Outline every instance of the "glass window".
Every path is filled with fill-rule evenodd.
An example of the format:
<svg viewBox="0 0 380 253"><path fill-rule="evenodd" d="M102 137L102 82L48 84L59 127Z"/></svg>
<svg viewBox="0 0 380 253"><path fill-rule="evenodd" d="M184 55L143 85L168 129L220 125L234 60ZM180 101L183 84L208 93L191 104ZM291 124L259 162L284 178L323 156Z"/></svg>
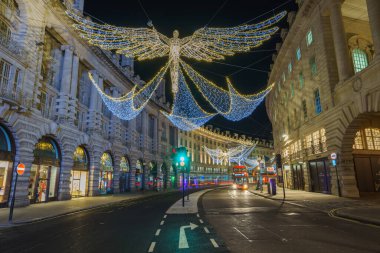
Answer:
<svg viewBox="0 0 380 253"><path fill-rule="evenodd" d="M298 61L301 59L301 49L298 47L296 51L296 57Z"/></svg>
<svg viewBox="0 0 380 253"><path fill-rule="evenodd" d="M312 58L311 56L309 63L312 76L318 75L317 74L318 70L317 69L316 59L314 55Z"/></svg>
<svg viewBox="0 0 380 253"><path fill-rule="evenodd" d="M380 129L370 128L366 128L365 131L364 131L367 144L367 148L370 150L380 150Z"/></svg>
<svg viewBox="0 0 380 253"><path fill-rule="evenodd" d="M310 46L312 44L313 40L313 34L311 30L310 29L306 36L306 40L307 46Z"/></svg>
<svg viewBox="0 0 380 253"><path fill-rule="evenodd" d="M352 51L352 57L355 73L359 72L366 68L368 65L368 60L367 55L364 50L359 49L355 49L353 50Z"/></svg>
<svg viewBox="0 0 380 253"><path fill-rule="evenodd" d="M318 88L317 91L316 89L314 93L315 107L315 112L317 115L321 113L322 111L320 96L320 93Z"/></svg>
<svg viewBox="0 0 380 253"><path fill-rule="evenodd" d="M289 63L288 66L288 72L291 73L292 71L292 63Z"/></svg>
<svg viewBox="0 0 380 253"><path fill-rule="evenodd" d="M299 75L299 82L300 88L301 90L304 86L305 80L304 81L304 76L302 72L300 72Z"/></svg>
<svg viewBox="0 0 380 253"><path fill-rule="evenodd" d="M364 149L364 148L361 132L362 131L358 131L356 134L354 141L353 149L362 149L360 150Z"/></svg>
<svg viewBox="0 0 380 253"><path fill-rule="evenodd" d="M8 24L7 24L2 20L0 18L0 43L6 45L8 45L9 42L11 37L11 30L9 28Z"/></svg>
<svg viewBox="0 0 380 253"><path fill-rule="evenodd" d="M10 72L11 64L3 60L0 60L0 88L3 89L7 89L9 83L10 77ZM1 38L1 34L0 36Z"/></svg>

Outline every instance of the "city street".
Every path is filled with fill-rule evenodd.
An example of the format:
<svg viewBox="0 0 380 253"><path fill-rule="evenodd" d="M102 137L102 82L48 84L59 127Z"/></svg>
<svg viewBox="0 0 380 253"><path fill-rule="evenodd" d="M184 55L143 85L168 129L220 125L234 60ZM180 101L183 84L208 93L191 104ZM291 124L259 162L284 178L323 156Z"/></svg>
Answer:
<svg viewBox="0 0 380 253"><path fill-rule="evenodd" d="M142 199L122 202L105 207L22 226L5 229L0 231L0 252L168 252L314 252L352 252L379 252L380 244L378 240L380 233L380 228L364 225L330 217L324 213L312 210L262 198L248 191L233 190L227 187L213 190L204 194L197 203L200 208L199 213L189 214L167 214L168 209L181 198L181 192L172 192Z"/></svg>
<svg viewBox="0 0 380 253"><path fill-rule="evenodd" d="M325 213L291 205L259 197L247 191L232 190L227 188L214 190L204 195L202 203L206 220L212 225L217 233L223 240L231 252L239 252L243 253L254 252L322 252L326 253L353 252L380 252L380 228L364 225L330 217Z"/></svg>

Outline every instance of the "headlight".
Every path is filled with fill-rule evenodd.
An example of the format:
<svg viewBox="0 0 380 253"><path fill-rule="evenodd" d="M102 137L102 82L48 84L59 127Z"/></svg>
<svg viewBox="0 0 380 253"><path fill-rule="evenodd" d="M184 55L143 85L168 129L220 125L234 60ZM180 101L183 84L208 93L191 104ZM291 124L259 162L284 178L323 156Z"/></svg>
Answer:
<svg viewBox="0 0 380 253"><path fill-rule="evenodd" d="M233 184L232 187L233 189L237 189L237 185L235 184Z"/></svg>

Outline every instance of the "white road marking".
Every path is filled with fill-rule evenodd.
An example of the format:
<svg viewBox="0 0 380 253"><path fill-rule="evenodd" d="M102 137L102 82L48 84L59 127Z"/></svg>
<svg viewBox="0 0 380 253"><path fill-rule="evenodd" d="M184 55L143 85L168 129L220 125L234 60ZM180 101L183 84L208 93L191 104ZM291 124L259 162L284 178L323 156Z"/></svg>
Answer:
<svg viewBox="0 0 380 253"><path fill-rule="evenodd" d="M288 240L280 235L274 232L269 229L268 229L261 225L259 225L261 228L269 232L270 233L271 233L279 238L281 242L286 243Z"/></svg>
<svg viewBox="0 0 380 253"><path fill-rule="evenodd" d="M204 227L204 230L207 234L210 233L210 232L207 227Z"/></svg>
<svg viewBox="0 0 380 253"><path fill-rule="evenodd" d="M246 239L250 242L252 242L252 240L251 240L244 234L238 229L236 227L232 227Z"/></svg>
<svg viewBox="0 0 380 253"><path fill-rule="evenodd" d="M160 224L160 225L164 225L164 221L162 220Z"/></svg>
<svg viewBox="0 0 380 253"><path fill-rule="evenodd" d="M198 227L196 224L190 223L190 225L186 226L181 226L180 228L179 239L179 243L178 248L181 249L185 248L189 248L189 247L185 231L186 228L190 228L192 230Z"/></svg>
<svg viewBox="0 0 380 253"><path fill-rule="evenodd" d="M153 252L155 247L156 242L152 242L149 248L148 252Z"/></svg>
<svg viewBox="0 0 380 253"><path fill-rule="evenodd" d="M159 236L161 229L157 229L156 234L155 232L155 236Z"/></svg>
<svg viewBox="0 0 380 253"><path fill-rule="evenodd" d="M199 219L199 221L202 225L204 223L202 219Z"/></svg>
<svg viewBox="0 0 380 253"><path fill-rule="evenodd" d="M167 218L167 215L164 215L164 219Z"/></svg>
<svg viewBox="0 0 380 253"><path fill-rule="evenodd" d="M198 219L200 217L198 213L197 215Z"/></svg>
<svg viewBox="0 0 380 253"><path fill-rule="evenodd" d="M210 240L214 247L216 248L220 247L219 246L213 238L210 239Z"/></svg>

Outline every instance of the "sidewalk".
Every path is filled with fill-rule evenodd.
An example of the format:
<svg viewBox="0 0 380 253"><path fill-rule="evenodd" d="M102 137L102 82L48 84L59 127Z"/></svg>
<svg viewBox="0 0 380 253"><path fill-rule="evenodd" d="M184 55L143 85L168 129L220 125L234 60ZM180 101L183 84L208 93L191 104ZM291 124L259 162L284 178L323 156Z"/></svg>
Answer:
<svg viewBox="0 0 380 253"><path fill-rule="evenodd" d="M134 200L162 194L173 190L169 190L165 192L148 191L135 193L126 193L111 195L77 198L65 201L54 201L46 203L36 204L30 205L26 207L16 208L14 209L13 218L13 224L8 224L9 208L0 208L0 228L7 227L38 221L81 211L100 207L123 201L132 201Z"/></svg>
<svg viewBox="0 0 380 253"><path fill-rule="evenodd" d="M327 213L331 216L335 216L370 224L380 226L380 195L369 198L346 198L333 195L311 192L295 190L285 189L286 199L285 198L286 203L311 209L321 211ZM283 201L283 192L282 188L277 187L277 194L273 196L267 193L268 192L265 186L262 193L256 189L255 191L253 185L250 191L255 194L263 197L279 201Z"/></svg>

